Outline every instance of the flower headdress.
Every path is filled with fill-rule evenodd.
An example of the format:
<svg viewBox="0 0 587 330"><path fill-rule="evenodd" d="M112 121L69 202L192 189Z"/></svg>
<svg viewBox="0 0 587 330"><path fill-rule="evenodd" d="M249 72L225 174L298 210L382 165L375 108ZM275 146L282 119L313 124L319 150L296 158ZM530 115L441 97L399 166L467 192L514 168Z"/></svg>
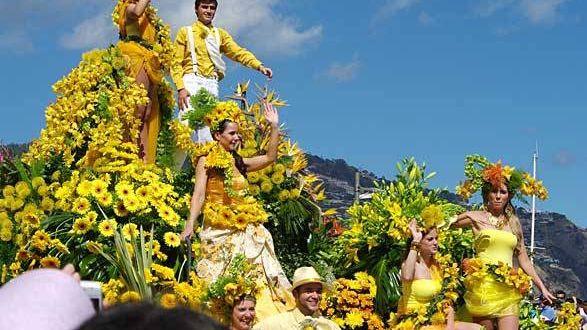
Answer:
<svg viewBox="0 0 587 330"><path fill-rule="evenodd" d="M548 198L548 192L541 181L536 180L528 173L510 166L505 166L499 161L495 163L491 163L488 159L480 155L467 155L465 161L465 172L466 180L456 187L456 193L467 201L475 192L480 190L484 187L495 187L505 183L510 193L515 195L519 193L528 196L534 195L543 200Z"/></svg>
<svg viewBox="0 0 587 330"><path fill-rule="evenodd" d="M256 267L248 262L243 254L238 254L232 261L225 275L218 277L218 279L208 287L208 291L205 298L208 310L214 317L227 323L233 307L235 303L246 297L256 297L258 293L259 287L255 284L259 274Z"/></svg>

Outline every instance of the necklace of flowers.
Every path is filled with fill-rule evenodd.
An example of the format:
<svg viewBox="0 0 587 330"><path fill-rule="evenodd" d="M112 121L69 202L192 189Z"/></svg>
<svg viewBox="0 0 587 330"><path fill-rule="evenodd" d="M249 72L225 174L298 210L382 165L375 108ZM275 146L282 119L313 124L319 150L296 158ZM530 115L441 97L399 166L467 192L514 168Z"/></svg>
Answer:
<svg viewBox="0 0 587 330"><path fill-rule="evenodd" d="M219 171L223 173L224 179L224 189L229 197L236 197L237 193L233 189L232 185L233 181L234 162L235 162L233 155L229 152L225 150L222 146L216 142L212 142L213 145L206 156L205 168L210 169L214 169Z"/></svg>

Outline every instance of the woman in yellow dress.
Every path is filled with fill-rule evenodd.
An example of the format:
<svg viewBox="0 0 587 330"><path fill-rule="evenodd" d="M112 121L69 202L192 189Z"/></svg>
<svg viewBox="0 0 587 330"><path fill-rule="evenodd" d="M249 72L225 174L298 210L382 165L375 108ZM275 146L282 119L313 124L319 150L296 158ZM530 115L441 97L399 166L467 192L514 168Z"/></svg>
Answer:
<svg viewBox="0 0 587 330"><path fill-rule="evenodd" d="M475 246L476 260L480 260L483 264L488 265L513 268L513 260L515 256L518 265L524 273L529 275L536 286L548 300L555 299L538 276L526 251L523 234L519 218L515 214L511 201L519 188L526 195L537 193L542 197L546 197L546 192L539 182L534 181L530 176L508 166L502 167L501 163L492 164L484 159L477 159L469 158L467 167L472 174L474 162L483 166L482 172L476 175L480 183L485 211L469 211L459 215L456 221L453 225L457 227L471 227L475 238ZM487 272L475 281L465 281L467 291L464 296L468 311L473 317L474 321L484 326L489 330L494 329L494 319L499 330L518 329L519 319L519 303L522 298L521 292L529 289L529 285L521 283L518 288L496 280L494 275ZM460 189L470 190L464 195L469 195L476 189L473 179L464 184ZM465 273L470 266L471 262L464 262ZM517 270L514 275L522 273Z"/></svg>
<svg viewBox="0 0 587 330"><path fill-rule="evenodd" d="M435 259L435 255L438 250L438 236L435 226L424 231L420 231L417 227L416 220L412 220L408 226L412 234L412 240L410 245L410 249L402 265L401 271L402 295L398 304L398 315L405 315L415 311L427 308L429 304L441 290L442 286L442 278L441 271L438 264ZM430 325L419 328L425 330L439 330L443 329L452 330L456 329L461 330L476 330L482 328L477 324L455 321L455 314L451 305L445 312L446 324Z"/></svg>
<svg viewBox="0 0 587 330"><path fill-rule="evenodd" d="M260 293L256 298L256 315L259 320L286 310L285 302L294 303L288 291L291 285L277 259L271 234L262 224L268 217L260 204L251 196L247 195L247 181L244 175L248 172L260 170L268 166L276 160L279 141L279 125L277 112L269 102L264 102L265 112L265 120L270 124L271 130L268 146L265 154L249 158L242 158L235 152L242 139L239 133L239 124L231 119L223 119L208 123L215 141L207 143L212 145L211 151L197 159L196 172L196 180L190 208L190 215L181 234L182 239L189 239L193 233L199 215L203 213L203 228L199 233L201 244L201 257L196 266L197 275L211 283L224 273L234 257L243 253L250 263L258 266L259 274L257 283ZM236 105L225 101L222 105L217 105L218 113L232 109L240 111ZM229 114L226 118L235 118Z"/></svg>
<svg viewBox="0 0 587 330"><path fill-rule="evenodd" d="M120 0L115 10L115 14L118 19L117 23L119 31L120 41L117 45L127 59L127 75L136 79L136 82L146 90L150 101L146 105L138 107L134 116L141 121L140 132L138 142L141 157L145 163L155 163L157 141L160 125L159 103L157 89L163 78L164 74L159 54L160 49L158 31L158 22L150 10L150 0ZM132 140L136 137L128 137Z"/></svg>

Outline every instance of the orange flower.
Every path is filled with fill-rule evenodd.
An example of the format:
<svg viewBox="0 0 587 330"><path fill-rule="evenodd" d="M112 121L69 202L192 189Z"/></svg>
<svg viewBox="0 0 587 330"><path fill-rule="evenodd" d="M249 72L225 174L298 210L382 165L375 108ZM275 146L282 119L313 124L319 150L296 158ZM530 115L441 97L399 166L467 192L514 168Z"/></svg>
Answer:
<svg viewBox="0 0 587 330"><path fill-rule="evenodd" d="M501 162L502 161L498 161L498 162L485 168L483 172L483 180L489 183L494 187L499 187L503 182L504 184L505 179L503 176L503 170Z"/></svg>

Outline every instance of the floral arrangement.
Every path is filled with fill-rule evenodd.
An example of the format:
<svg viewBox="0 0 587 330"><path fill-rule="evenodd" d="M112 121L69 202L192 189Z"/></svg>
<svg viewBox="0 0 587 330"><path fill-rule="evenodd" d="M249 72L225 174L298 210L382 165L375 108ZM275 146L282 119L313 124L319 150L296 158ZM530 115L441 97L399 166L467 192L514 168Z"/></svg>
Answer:
<svg viewBox="0 0 587 330"><path fill-rule="evenodd" d="M174 63L174 52L175 52L171 36L171 30L169 25L165 24L159 16L155 7L149 4L145 10L145 14L149 22L155 28L155 36L156 42L152 45L147 43L149 42L141 39L139 43L143 44L146 43L147 48L151 49L156 52L162 65L162 69L167 73ZM125 15L126 6L133 0L118 0L118 1L112 12L112 21L116 28L119 28L121 20L121 15Z"/></svg>
<svg viewBox="0 0 587 330"><path fill-rule="evenodd" d="M359 272L354 274L354 279L348 279L342 278L338 279L334 282L332 291L329 291L324 294L321 302L320 309L325 316L336 323L343 329L385 329L384 324L380 318L374 311L374 301L377 290L375 279L371 276L364 272Z"/></svg>
<svg viewBox="0 0 587 330"><path fill-rule="evenodd" d="M517 290L522 296L528 293L531 287L531 277L524 273L524 271L520 268L515 269L508 265L502 262L495 264L488 263L480 258L472 258L463 260L463 269L465 276L464 282L466 286L475 286L479 281L483 281L487 276L491 276L496 282L503 283Z"/></svg>
<svg viewBox="0 0 587 330"><path fill-rule="evenodd" d="M534 195L543 200L548 198L548 192L541 181L536 180L528 173L510 166L505 166L500 162L492 163L484 157L480 155L467 155L465 161L465 172L466 180L456 187L456 193L466 200L467 200L477 191L481 190L481 188L487 185L495 187L505 183L509 191L515 194L520 193L527 196Z"/></svg>
<svg viewBox="0 0 587 330"><path fill-rule="evenodd" d="M205 218L208 224L220 228L233 228L239 230L244 230L248 224L260 224L266 222L268 218L267 214L260 203L251 196L247 196L239 201L235 206L229 206L218 203L206 203L203 212Z"/></svg>
<svg viewBox="0 0 587 330"><path fill-rule="evenodd" d="M249 263L244 255L238 254L231 262L225 274L221 276L213 283L209 286L204 298L207 312L222 323L229 324L230 318L234 304L245 297L256 297L260 288L256 285L256 280L259 276L259 272L257 266Z"/></svg>
<svg viewBox="0 0 587 330"><path fill-rule="evenodd" d="M375 277L377 286L384 289L378 291L376 306L380 315L387 315L399 299L400 293L399 272L403 256L411 236L408 226L411 219L416 219L420 228L447 227L449 218L462 212L461 208L447 202L440 197L438 190L429 190L426 183L435 173L425 174L425 167L417 164L414 159L407 159L398 164L398 173L394 181L378 183L370 201L361 204L355 203L347 211L349 216L347 229L336 239L333 250L341 257L337 260L339 267L358 271L365 270ZM449 235L439 235L439 245L451 251L460 241ZM452 239L443 243L445 237Z"/></svg>
<svg viewBox="0 0 587 330"><path fill-rule="evenodd" d="M456 305L457 300L459 296L459 291L461 287L458 264L452 261L451 255L435 256L437 268L440 272L440 279L442 283L440 290L429 303L421 306L417 309L408 311L400 316L392 312L388 321L389 326L393 329L418 329L421 327L429 325L445 325L446 321L447 309Z"/></svg>

